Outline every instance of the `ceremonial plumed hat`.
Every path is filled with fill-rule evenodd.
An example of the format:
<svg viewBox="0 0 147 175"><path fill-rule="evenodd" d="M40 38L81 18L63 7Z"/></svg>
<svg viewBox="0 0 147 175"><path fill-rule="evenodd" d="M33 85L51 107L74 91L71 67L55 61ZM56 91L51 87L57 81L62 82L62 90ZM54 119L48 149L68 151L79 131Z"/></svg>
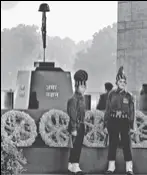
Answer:
<svg viewBox="0 0 147 175"><path fill-rule="evenodd" d="M121 79L122 79L126 80L126 75L125 75L123 66L121 66L118 71L116 78L116 82Z"/></svg>
<svg viewBox="0 0 147 175"><path fill-rule="evenodd" d="M82 85L86 85L86 81L88 80L88 75L86 71L84 70L78 70L74 75L75 85L77 86Z"/></svg>

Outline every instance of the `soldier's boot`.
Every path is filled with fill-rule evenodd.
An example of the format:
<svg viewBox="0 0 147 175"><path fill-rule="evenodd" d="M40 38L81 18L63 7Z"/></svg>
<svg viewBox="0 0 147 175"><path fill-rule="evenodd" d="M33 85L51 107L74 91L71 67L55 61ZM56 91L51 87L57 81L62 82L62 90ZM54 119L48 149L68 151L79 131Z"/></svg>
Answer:
<svg viewBox="0 0 147 175"><path fill-rule="evenodd" d="M126 175L134 175L133 170L133 165L132 161L126 161Z"/></svg>
<svg viewBox="0 0 147 175"><path fill-rule="evenodd" d="M73 168L71 167L73 167L72 163L68 163L68 174L70 175L74 174L72 175L76 174L73 172Z"/></svg>
<svg viewBox="0 0 147 175"><path fill-rule="evenodd" d="M72 169L72 171L77 175L83 175L84 174L82 170L80 169L79 164L80 163L73 163L72 166L73 164Z"/></svg>
<svg viewBox="0 0 147 175"><path fill-rule="evenodd" d="M104 173L107 174L113 174L115 171L115 161L109 161L108 164L108 170Z"/></svg>

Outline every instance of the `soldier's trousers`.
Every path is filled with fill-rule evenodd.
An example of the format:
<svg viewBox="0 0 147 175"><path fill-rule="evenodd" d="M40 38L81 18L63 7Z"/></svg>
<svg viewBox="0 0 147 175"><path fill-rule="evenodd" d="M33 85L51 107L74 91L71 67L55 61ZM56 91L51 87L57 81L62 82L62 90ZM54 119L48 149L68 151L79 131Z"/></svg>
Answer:
<svg viewBox="0 0 147 175"><path fill-rule="evenodd" d="M85 127L83 123L81 123L79 128L77 132L77 136L72 138L73 140L73 149L72 147L70 151L69 162L74 163L79 163L81 153L83 142L85 130Z"/></svg>
<svg viewBox="0 0 147 175"><path fill-rule="evenodd" d="M108 122L107 129L108 129L109 139L109 143L108 156L108 160L115 160L116 158L116 152L119 142L119 134L121 137L121 145L123 149L124 159L126 161L130 161L132 160L131 145L130 128L129 120L127 119L121 118L110 118Z"/></svg>

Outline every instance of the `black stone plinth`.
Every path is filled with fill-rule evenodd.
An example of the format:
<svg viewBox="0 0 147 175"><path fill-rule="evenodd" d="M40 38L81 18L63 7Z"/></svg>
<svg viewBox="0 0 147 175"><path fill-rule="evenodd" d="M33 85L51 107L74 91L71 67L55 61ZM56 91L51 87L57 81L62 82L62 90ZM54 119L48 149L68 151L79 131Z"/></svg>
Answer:
<svg viewBox="0 0 147 175"><path fill-rule="evenodd" d="M53 62L34 62L34 67L37 67L35 68L40 67L49 67L51 68L55 67L55 63Z"/></svg>

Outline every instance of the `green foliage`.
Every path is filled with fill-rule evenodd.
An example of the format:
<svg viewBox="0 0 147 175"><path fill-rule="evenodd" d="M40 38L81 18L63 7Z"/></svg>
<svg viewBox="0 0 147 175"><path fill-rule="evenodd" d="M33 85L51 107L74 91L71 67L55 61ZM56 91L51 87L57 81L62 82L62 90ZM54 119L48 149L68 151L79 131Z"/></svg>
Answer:
<svg viewBox="0 0 147 175"><path fill-rule="evenodd" d="M25 170L23 166L26 164L26 160L23 156L22 150L18 150L16 146L11 144L9 141L10 140L2 139L1 137L1 174L4 175L13 175L13 174L17 175L21 173Z"/></svg>

